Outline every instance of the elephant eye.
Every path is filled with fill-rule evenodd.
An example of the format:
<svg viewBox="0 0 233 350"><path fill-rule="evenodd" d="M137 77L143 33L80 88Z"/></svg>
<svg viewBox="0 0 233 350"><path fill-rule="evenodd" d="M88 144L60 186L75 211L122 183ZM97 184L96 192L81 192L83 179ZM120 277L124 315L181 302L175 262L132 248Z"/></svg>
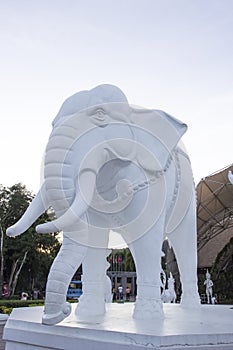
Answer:
<svg viewBox="0 0 233 350"><path fill-rule="evenodd" d="M101 108L98 108L97 110L96 108L90 116L90 119L94 124L99 126L104 127L108 125L108 116L105 110Z"/></svg>
<svg viewBox="0 0 233 350"><path fill-rule="evenodd" d="M95 114L94 112L95 118L97 118L99 120L103 120L105 119L106 113L103 109L99 108L95 111Z"/></svg>

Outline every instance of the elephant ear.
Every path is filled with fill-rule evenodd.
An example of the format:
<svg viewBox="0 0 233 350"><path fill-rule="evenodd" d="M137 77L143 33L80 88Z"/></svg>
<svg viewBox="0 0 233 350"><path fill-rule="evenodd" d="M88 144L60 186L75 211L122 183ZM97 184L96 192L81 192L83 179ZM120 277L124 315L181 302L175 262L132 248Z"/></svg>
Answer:
<svg viewBox="0 0 233 350"><path fill-rule="evenodd" d="M172 151L176 146L180 139L187 130L187 125L179 120L160 110L149 110L132 108L130 119L135 131L137 146L136 158L141 167L147 171L152 172L164 169L170 156Z"/></svg>

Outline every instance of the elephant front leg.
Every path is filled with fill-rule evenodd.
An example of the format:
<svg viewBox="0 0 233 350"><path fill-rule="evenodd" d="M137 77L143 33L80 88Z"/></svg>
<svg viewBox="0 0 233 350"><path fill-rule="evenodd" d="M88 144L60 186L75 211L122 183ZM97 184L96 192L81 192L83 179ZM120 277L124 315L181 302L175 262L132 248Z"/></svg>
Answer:
<svg viewBox="0 0 233 350"><path fill-rule="evenodd" d="M163 318L163 309L161 297L161 282L160 278L161 266L161 259L162 251L161 253L162 240L161 227L159 228L154 228L140 238L129 245L129 247L133 256L136 267L137 275L137 295L133 317L139 319Z"/></svg>
<svg viewBox="0 0 233 350"><path fill-rule="evenodd" d="M78 243L65 237L64 236L62 246L51 267L48 278L46 288L46 294L44 314L42 319L42 323L48 325L53 325L60 322L68 316L71 312L71 307L70 303L66 302L66 296L69 284L73 276L78 268L82 262L84 258L87 248L78 244Z"/></svg>
<svg viewBox="0 0 233 350"><path fill-rule="evenodd" d="M82 265L83 274L82 279L82 287L83 293L79 299L79 302L77 306L76 313L77 318L83 320L90 320L92 317L104 315L106 310L105 305L106 277L107 279L106 270L109 265L106 259L110 252L110 250L105 248L93 248L89 247Z"/></svg>

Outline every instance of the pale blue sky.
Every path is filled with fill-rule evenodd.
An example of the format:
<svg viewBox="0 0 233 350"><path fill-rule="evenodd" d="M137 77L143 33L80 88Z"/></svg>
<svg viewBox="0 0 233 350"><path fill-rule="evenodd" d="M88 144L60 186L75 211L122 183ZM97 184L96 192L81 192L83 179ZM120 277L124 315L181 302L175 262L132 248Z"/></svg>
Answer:
<svg viewBox="0 0 233 350"><path fill-rule="evenodd" d="M0 0L0 84L1 136L0 140L1 162L0 183L8 187L18 182L24 183L30 191L36 192L40 185L40 167L45 146L51 130L51 123L64 99L80 90L89 89L101 83L111 83L120 87L125 93L131 103L150 108L162 109L188 124L189 129L183 139L190 154L196 184L205 176L233 162L231 146L233 129L233 0L70 0Z"/></svg>

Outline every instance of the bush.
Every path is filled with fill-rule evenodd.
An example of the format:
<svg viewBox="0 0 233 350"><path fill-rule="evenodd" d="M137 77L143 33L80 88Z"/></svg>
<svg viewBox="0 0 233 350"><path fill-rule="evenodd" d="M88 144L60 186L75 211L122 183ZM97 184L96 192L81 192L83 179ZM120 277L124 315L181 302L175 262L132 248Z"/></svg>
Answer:
<svg viewBox="0 0 233 350"><path fill-rule="evenodd" d="M44 305L44 300L0 300L0 313L5 313L6 309L10 309L22 307L36 306L40 306Z"/></svg>
<svg viewBox="0 0 233 350"><path fill-rule="evenodd" d="M13 308L28 307L43 306L44 304L44 300L13 300L7 299L9 300L3 299L5 300L0 300L0 313L7 314L9 315L12 311ZM77 300L67 300L71 303L76 303L79 301Z"/></svg>
<svg viewBox="0 0 233 350"><path fill-rule="evenodd" d="M5 314L10 315L10 313L11 313L13 308L8 308L4 306L0 306L0 312L1 314Z"/></svg>

